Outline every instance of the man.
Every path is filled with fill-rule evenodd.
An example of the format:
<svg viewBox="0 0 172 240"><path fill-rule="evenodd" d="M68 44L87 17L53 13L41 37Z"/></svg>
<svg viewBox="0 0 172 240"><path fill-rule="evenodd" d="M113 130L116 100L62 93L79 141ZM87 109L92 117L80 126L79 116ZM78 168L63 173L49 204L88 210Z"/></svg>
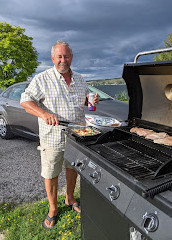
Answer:
<svg viewBox="0 0 172 240"><path fill-rule="evenodd" d="M65 146L65 135L62 126L59 126L59 120L64 120L74 122L84 121L84 106L88 101L87 97L88 89L86 83L80 74L73 72L70 68L72 62L73 54L69 44L63 41L58 41L53 45L51 52L51 57L54 67L35 76L21 97L21 104L27 112L38 117L41 157L41 175L45 180L45 187L50 207L49 212L43 224L44 228L50 228L54 226L56 221L58 209L57 208L57 194L58 176L62 169L63 158ZM79 213L80 209L78 204L74 198L74 191L76 182L77 174L70 166L68 163L64 162L66 170L66 178L67 186L65 204ZM94 100L96 104L98 102L97 93Z"/></svg>

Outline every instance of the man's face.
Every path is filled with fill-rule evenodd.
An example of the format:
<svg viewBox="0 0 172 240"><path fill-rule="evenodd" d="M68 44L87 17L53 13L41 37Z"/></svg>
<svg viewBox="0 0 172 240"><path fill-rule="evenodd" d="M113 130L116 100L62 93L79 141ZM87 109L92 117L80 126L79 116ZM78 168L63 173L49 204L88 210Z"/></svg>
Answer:
<svg viewBox="0 0 172 240"><path fill-rule="evenodd" d="M72 58L70 50L68 47L68 46L61 44L58 45L57 44L54 50L54 57L51 56L52 62L53 62L55 66L59 73L60 72L62 74L67 73L70 67L72 60Z"/></svg>

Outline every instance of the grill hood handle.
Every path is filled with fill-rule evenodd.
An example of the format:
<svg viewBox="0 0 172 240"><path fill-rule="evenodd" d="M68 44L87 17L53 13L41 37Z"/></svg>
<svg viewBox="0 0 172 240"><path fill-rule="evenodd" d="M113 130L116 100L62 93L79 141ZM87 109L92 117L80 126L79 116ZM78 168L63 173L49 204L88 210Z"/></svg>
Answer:
<svg viewBox="0 0 172 240"><path fill-rule="evenodd" d="M172 47L168 48L160 49L148 51L140 52L135 56L134 63L137 63L139 57L145 55L154 54L167 52L172 51Z"/></svg>

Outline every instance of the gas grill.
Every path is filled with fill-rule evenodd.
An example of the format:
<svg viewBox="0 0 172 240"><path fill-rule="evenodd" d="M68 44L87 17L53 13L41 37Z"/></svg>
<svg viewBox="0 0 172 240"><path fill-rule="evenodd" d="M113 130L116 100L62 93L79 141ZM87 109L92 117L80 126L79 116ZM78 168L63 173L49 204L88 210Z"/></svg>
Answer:
<svg viewBox="0 0 172 240"><path fill-rule="evenodd" d="M81 215L82 239L89 240L128 240L132 239L132 231L134 227L140 234L140 239L163 240L172 240L172 147L154 143L153 141L130 132L131 127L136 127L150 129L156 132L165 132L172 137L172 61L167 62L141 63L124 64L123 77L127 84L129 99L129 111L127 123L115 128L111 131L99 134L96 138L82 139L72 134L70 129L66 129L67 141L65 154L65 158L81 176L81 206L82 210Z"/></svg>

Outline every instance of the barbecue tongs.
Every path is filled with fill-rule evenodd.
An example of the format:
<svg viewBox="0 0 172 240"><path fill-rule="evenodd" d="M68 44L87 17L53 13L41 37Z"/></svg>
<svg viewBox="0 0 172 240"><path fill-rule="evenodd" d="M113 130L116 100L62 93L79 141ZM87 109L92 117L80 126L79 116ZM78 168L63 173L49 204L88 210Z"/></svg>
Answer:
<svg viewBox="0 0 172 240"><path fill-rule="evenodd" d="M71 128L85 128L86 127L86 123L84 122L75 122L63 121L59 120L59 125L65 126Z"/></svg>

